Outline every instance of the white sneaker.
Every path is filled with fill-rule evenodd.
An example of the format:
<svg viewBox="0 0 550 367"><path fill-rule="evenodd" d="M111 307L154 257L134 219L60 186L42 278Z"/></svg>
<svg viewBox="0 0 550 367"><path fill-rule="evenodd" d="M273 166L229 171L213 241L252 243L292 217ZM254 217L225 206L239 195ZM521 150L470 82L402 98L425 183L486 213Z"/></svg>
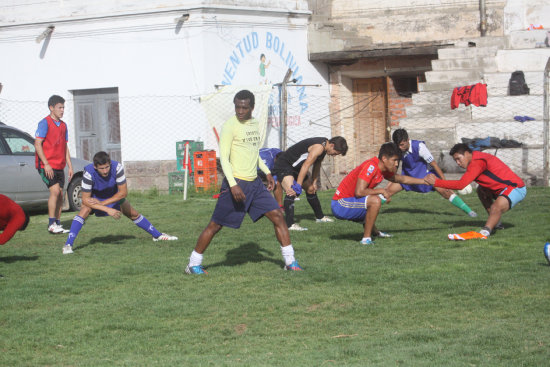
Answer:
<svg viewBox="0 0 550 367"><path fill-rule="evenodd" d="M178 240L178 237L169 235L170 234L162 233L159 237L155 238L153 238L153 241L169 241Z"/></svg>
<svg viewBox="0 0 550 367"><path fill-rule="evenodd" d="M70 232L70 230L66 229L65 230L61 224L57 225L62 231L63 232L60 232L65 234Z"/></svg>
<svg viewBox="0 0 550 367"><path fill-rule="evenodd" d="M288 228L291 231L306 231L309 229L300 226L299 224L295 223Z"/></svg>
<svg viewBox="0 0 550 367"><path fill-rule="evenodd" d="M378 231L378 232L375 236L382 238L390 238L394 236L386 232Z"/></svg>
<svg viewBox="0 0 550 367"><path fill-rule="evenodd" d="M317 224L318 223L323 223L334 222L334 219L330 218L326 216L322 217L324 218L316 219Z"/></svg>
<svg viewBox="0 0 550 367"><path fill-rule="evenodd" d="M58 226L55 222L48 227L48 231L53 234L60 234L65 233L62 231L64 231L62 227Z"/></svg>
<svg viewBox="0 0 550 367"><path fill-rule="evenodd" d="M68 245L65 245L63 248L63 254L73 254L72 246Z"/></svg>

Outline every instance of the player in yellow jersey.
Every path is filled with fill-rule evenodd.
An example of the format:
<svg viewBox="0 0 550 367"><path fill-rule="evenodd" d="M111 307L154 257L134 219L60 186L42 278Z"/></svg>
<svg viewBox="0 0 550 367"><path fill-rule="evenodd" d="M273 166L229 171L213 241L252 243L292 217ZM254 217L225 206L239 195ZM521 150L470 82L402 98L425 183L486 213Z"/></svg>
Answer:
<svg viewBox="0 0 550 367"><path fill-rule="evenodd" d="M276 236L280 244L286 270L298 271L302 270L295 258L287 226L282 211L277 202L269 192L275 185L273 178L270 171L260 158L259 151L261 139L258 126L258 121L252 117L255 101L254 95L249 90L242 90L234 96L235 115L223 124L220 139L220 161L225 177L222 184L219 198L210 221L199 237L185 270L189 274L206 274L202 264L203 254L216 234L225 226L236 229L240 226L247 212L254 222L265 216L273 222ZM267 190L257 174L257 167L266 174L268 183Z"/></svg>

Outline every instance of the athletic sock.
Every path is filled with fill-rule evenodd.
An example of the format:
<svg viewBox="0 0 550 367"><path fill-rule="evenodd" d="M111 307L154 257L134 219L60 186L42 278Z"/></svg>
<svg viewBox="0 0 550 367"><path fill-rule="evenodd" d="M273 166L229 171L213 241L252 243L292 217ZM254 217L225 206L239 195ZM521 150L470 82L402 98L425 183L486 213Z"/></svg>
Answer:
<svg viewBox="0 0 550 367"><path fill-rule="evenodd" d="M321 219L325 216L324 215L320 202L316 193L314 194L306 194L306 197L308 202L312 208L314 212L316 219Z"/></svg>
<svg viewBox="0 0 550 367"><path fill-rule="evenodd" d="M189 259L189 265L190 267L194 266L198 266L202 264L203 256L203 254L200 254L193 250Z"/></svg>
<svg viewBox="0 0 550 367"><path fill-rule="evenodd" d="M287 265L287 266L291 264L295 261L294 252L294 250L292 244L290 244L290 245L282 247L281 245L281 249L282 255L285 261L285 265Z"/></svg>
<svg viewBox="0 0 550 367"><path fill-rule="evenodd" d="M285 195L283 203L284 208L285 212L285 220L288 228L289 227L293 224L294 224L294 204L295 198L296 197L292 196Z"/></svg>
<svg viewBox="0 0 550 367"><path fill-rule="evenodd" d="M469 213L472 212L471 208L458 196L456 194L452 194L449 198L448 200L455 206L462 210L463 211L467 214L471 214Z"/></svg>
<svg viewBox="0 0 550 367"><path fill-rule="evenodd" d="M485 226L478 232L481 234L487 237L489 237L491 233L491 229L489 227Z"/></svg>
<svg viewBox="0 0 550 367"><path fill-rule="evenodd" d="M49 218L49 222L48 227L50 226L56 222L56 218Z"/></svg>
<svg viewBox="0 0 550 367"><path fill-rule="evenodd" d="M162 233L157 230L143 215L140 215L137 219L133 221L136 225L144 230L150 234L155 238L159 237Z"/></svg>
<svg viewBox="0 0 550 367"><path fill-rule="evenodd" d="M61 224L60 219L56 219L55 222L59 227Z"/></svg>
<svg viewBox="0 0 550 367"><path fill-rule="evenodd" d="M367 241L368 240L372 241L372 238L370 237L363 237L362 241Z"/></svg>
<svg viewBox="0 0 550 367"><path fill-rule="evenodd" d="M73 220L71 224L70 231L67 239L65 245L68 245L73 246L73 244L77 236L84 224L84 218L83 218L78 215L76 215Z"/></svg>

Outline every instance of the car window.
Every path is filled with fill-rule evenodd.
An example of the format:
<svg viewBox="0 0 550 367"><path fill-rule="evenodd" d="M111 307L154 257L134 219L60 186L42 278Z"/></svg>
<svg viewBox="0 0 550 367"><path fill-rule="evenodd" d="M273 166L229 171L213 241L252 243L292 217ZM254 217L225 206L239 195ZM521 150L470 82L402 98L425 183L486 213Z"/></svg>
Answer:
<svg viewBox="0 0 550 367"><path fill-rule="evenodd" d="M4 140L11 151L13 155L34 155L35 151L34 143L31 138L23 134L16 131L8 130L2 130L1 135Z"/></svg>

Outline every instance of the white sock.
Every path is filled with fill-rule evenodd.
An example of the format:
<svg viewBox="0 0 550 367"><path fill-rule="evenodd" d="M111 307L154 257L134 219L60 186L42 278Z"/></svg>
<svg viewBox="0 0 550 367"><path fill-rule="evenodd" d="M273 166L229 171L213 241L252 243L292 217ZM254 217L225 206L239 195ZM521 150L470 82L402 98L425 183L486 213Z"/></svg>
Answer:
<svg viewBox="0 0 550 367"><path fill-rule="evenodd" d="M202 264L203 256L203 254L200 254L193 250L189 259L189 266L197 266Z"/></svg>
<svg viewBox="0 0 550 367"><path fill-rule="evenodd" d="M452 203L452 202L456 196L457 195L453 193L449 198L448 200Z"/></svg>
<svg viewBox="0 0 550 367"><path fill-rule="evenodd" d="M289 265L293 263L295 260L294 254L294 250L292 246L292 244L289 245L284 247L281 246L281 249L282 255L285 261L285 265Z"/></svg>
<svg viewBox="0 0 550 367"><path fill-rule="evenodd" d="M371 240L372 242L372 240L371 237L363 237L362 241L364 241Z"/></svg>
<svg viewBox="0 0 550 367"><path fill-rule="evenodd" d="M483 229L479 231L479 233L487 237L491 236L490 235L490 231L486 230L487 229Z"/></svg>

